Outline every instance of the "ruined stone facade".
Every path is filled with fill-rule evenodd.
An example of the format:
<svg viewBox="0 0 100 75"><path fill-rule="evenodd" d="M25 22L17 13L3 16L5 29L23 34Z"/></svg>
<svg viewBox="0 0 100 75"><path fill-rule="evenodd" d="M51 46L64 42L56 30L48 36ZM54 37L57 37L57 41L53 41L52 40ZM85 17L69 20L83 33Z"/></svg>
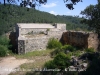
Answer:
<svg viewBox="0 0 100 75"><path fill-rule="evenodd" d="M90 32L86 33L88 32L84 32L80 31L82 32L78 31L66 31L68 32L64 32L62 35L62 43L64 44L68 44L82 48L94 48L96 51L98 48L99 42L98 35L96 33Z"/></svg>
<svg viewBox="0 0 100 75"><path fill-rule="evenodd" d="M32 23L23 23L25 24L21 23L18 23L16 26L16 35L18 47L18 53L21 54L29 52L36 50L42 50L46 49L48 41L50 38L55 38L59 40L61 39L62 33L66 31L66 24L53 24L55 25L49 24L40 24L34 23L36 24Z"/></svg>
<svg viewBox="0 0 100 75"><path fill-rule="evenodd" d="M80 47L87 48L94 47L92 48L97 49L99 44L98 35L94 33L90 33L92 32L88 33L82 32L68 31L66 29L66 24L53 24L55 25L49 24L29 23L17 23L16 28L16 32L17 46L18 54L22 54L36 50L42 50L46 49L48 41L51 38L55 38L59 40L64 44L70 44L74 46L78 46Z"/></svg>

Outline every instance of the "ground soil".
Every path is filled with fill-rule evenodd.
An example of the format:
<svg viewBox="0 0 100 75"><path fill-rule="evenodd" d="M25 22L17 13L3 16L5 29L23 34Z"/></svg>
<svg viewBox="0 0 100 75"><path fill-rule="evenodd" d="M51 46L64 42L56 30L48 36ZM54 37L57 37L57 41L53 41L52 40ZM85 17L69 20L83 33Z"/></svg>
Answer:
<svg viewBox="0 0 100 75"><path fill-rule="evenodd" d="M10 57L12 56L8 57L3 57L1 58L0 56L0 75L9 75L11 73L16 72L17 68L19 68L19 66L25 63L31 63L35 64L42 61L45 61L46 63L47 60L52 59L48 56L37 56L32 59L33 60L27 59L17 59L14 57ZM43 63L44 63L44 62L43 62Z"/></svg>

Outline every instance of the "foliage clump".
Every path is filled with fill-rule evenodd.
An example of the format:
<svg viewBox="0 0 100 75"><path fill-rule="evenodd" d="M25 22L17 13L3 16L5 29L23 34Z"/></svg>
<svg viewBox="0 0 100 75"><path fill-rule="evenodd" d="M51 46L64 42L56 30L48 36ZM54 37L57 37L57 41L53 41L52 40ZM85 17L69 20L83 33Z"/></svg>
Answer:
<svg viewBox="0 0 100 75"><path fill-rule="evenodd" d="M0 57L6 56L8 52L8 51L7 47L6 47L2 45L0 45Z"/></svg>
<svg viewBox="0 0 100 75"><path fill-rule="evenodd" d="M50 38L48 42L47 48L49 49L60 48L62 45L58 40L54 38Z"/></svg>
<svg viewBox="0 0 100 75"><path fill-rule="evenodd" d="M84 50L87 51L85 52L92 53L96 51L92 48L88 48Z"/></svg>
<svg viewBox="0 0 100 75"><path fill-rule="evenodd" d="M64 50L67 50L72 52L76 50L76 48L70 45L66 45L62 46L63 51Z"/></svg>
<svg viewBox="0 0 100 75"><path fill-rule="evenodd" d="M72 53L70 52L75 52L76 50L76 48L70 45L65 45L63 46L59 47L61 48L56 48L52 53L51 51L51 55L52 57L56 55L61 52L65 53L66 55L68 52Z"/></svg>
<svg viewBox="0 0 100 75"><path fill-rule="evenodd" d="M0 57L1 57L5 56L11 52L9 49L11 48L10 41L9 39L3 36L0 36Z"/></svg>
<svg viewBox="0 0 100 75"><path fill-rule="evenodd" d="M58 53L54 59L50 61L45 64L45 67L49 69L53 69L57 68L63 70L67 67L70 66L70 57L65 54L66 53L61 52L59 53Z"/></svg>

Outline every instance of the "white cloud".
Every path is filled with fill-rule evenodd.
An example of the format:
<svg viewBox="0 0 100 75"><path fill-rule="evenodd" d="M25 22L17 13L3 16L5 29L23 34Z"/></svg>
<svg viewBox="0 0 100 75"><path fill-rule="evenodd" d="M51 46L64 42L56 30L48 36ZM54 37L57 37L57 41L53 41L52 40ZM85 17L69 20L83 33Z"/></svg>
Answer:
<svg viewBox="0 0 100 75"><path fill-rule="evenodd" d="M56 15L58 14L54 11L50 11L49 13Z"/></svg>
<svg viewBox="0 0 100 75"><path fill-rule="evenodd" d="M72 12L67 12L67 14L70 14Z"/></svg>
<svg viewBox="0 0 100 75"><path fill-rule="evenodd" d="M51 4L42 5L42 7L49 8L57 6L57 4L55 3L49 3Z"/></svg>

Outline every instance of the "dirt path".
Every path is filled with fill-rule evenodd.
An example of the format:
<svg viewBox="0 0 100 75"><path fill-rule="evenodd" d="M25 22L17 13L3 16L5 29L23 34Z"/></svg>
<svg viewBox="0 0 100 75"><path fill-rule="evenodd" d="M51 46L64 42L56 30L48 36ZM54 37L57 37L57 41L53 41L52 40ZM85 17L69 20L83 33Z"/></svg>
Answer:
<svg viewBox="0 0 100 75"><path fill-rule="evenodd" d="M42 64L51 59L50 56L35 56L34 58L30 59L17 59L14 57L6 57L0 58L0 75L7 75L14 72L18 70L20 70L19 67L21 65L25 63L27 63L38 64L38 67L40 63L41 65ZM43 63L41 63L41 62L42 62Z"/></svg>
<svg viewBox="0 0 100 75"><path fill-rule="evenodd" d="M20 65L28 62L28 60L26 59L17 59L14 57L3 57L5 58L0 58L0 75L7 75L12 72L13 72L15 68L19 67Z"/></svg>

